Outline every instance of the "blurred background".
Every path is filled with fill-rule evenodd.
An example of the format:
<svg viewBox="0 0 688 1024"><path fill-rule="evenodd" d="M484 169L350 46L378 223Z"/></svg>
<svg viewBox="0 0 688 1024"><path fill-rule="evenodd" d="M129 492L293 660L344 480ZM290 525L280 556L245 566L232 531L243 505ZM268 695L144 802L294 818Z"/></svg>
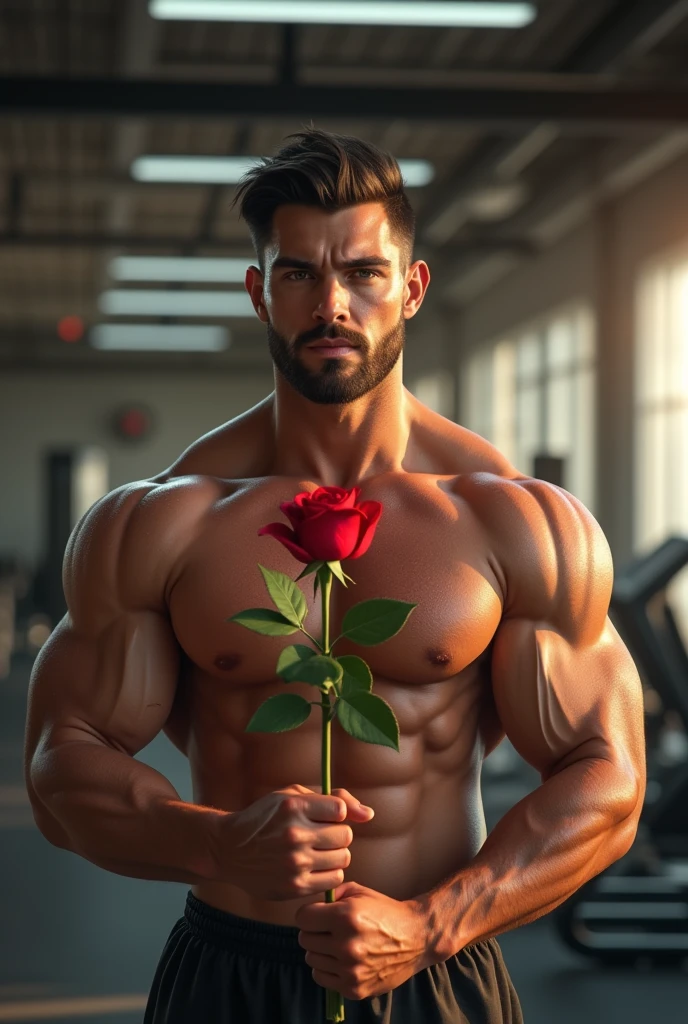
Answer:
<svg viewBox="0 0 688 1024"><path fill-rule="evenodd" d="M623 862L551 916L500 939L529 1023L686 1021L688 946L688 498L688 1L680 0L548 0L496 3L295 0L1 0L0 11L0 848L3 922L0 944L0 1021L139 1022L162 946L182 909L187 886L119 878L48 844L35 827L21 775L27 683L34 657L64 612L60 568L67 536L83 512L108 489L165 469L195 438L254 405L274 388L265 335L243 290L244 269L252 258L247 230L230 206L238 177L304 124L362 137L392 152L401 163L418 220L416 256L428 260L433 278L422 312L408 324L404 384L428 406L490 439L524 472L562 485L589 506L607 534L617 570L612 616L639 664L645 692L650 782L638 843ZM483 786L488 827L540 781L505 741L485 763ZM186 800L192 797L186 761L163 735L137 756L166 774Z"/></svg>

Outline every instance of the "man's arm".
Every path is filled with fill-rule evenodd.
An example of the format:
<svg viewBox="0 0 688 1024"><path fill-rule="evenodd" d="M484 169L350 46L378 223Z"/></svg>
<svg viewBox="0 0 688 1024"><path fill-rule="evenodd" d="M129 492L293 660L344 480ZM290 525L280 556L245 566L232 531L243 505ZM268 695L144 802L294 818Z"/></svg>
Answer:
<svg viewBox="0 0 688 1024"><path fill-rule="evenodd" d="M69 544L65 560L65 590L69 611L40 652L30 682L25 747L25 778L38 828L51 843L76 853L100 867L130 877L192 883L214 876L212 831L222 812L184 802L165 776L133 757L161 731L171 709L176 690L179 650L166 614L160 556L170 539L151 519L151 509L142 517L141 504L154 488L147 484L120 489L101 501L78 527Z"/></svg>
<svg viewBox="0 0 688 1024"><path fill-rule="evenodd" d="M427 917L429 941L438 963L468 945L532 921L558 906L583 884L628 852L635 836L646 784L642 690L634 663L607 616L612 580L611 558L605 539L591 515L567 493L538 481L486 482L478 485L473 496L494 534L494 546L503 569L506 594L504 615L494 641L492 667L494 698L505 732L523 758L540 771L543 785L512 808L492 831L472 863L418 899Z"/></svg>

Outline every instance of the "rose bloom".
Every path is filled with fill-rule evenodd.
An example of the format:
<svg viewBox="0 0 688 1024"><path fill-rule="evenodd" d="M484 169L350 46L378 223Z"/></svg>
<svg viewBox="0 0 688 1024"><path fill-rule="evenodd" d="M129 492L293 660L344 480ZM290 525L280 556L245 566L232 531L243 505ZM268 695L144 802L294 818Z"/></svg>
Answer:
<svg viewBox="0 0 688 1024"><path fill-rule="evenodd" d="M315 561L338 561L349 558L358 558L367 551L371 543L382 509L381 503L369 500L358 502L361 487L355 487L349 490L339 487L319 487L313 493L303 492L296 495L293 501L280 503L280 510L290 519L291 529L282 523L272 523L261 528L257 533L277 538L300 562L309 563Z"/></svg>

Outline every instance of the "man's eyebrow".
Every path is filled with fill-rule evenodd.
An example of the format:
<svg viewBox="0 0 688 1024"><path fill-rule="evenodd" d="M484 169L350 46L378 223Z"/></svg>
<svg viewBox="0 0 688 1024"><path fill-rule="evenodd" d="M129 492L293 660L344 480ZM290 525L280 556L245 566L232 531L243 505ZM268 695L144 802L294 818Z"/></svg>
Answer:
<svg viewBox="0 0 688 1024"><path fill-rule="evenodd" d="M377 267L392 268L392 263L390 260L378 255L365 256L359 257L352 260L344 261L341 265L347 269L363 268L376 266ZM311 261L304 260L288 256L280 256L272 263L272 267L289 267L287 268L315 271L315 264Z"/></svg>

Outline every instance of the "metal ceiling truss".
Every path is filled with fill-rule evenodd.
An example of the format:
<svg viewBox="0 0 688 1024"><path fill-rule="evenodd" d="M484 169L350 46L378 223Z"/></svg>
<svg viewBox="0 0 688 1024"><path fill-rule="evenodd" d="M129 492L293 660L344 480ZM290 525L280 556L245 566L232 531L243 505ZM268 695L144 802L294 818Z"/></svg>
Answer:
<svg viewBox="0 0 688 1024"><path fill-rule="evenodd" d="M328 116L370 121L397 118L427 122L450 122L496 129L512 135L547 120L580 132L614 134L627 128L688 123L688 89L597 88L578 76L572 80L549 75L528 77L528 84L501 86L479 84L480 80L453 88L402 88L357 86L255 85L209 82L176 82L149 79L95 78L0 77L0 113L64 117L85 116L141 118L168 117L226 118L232 116L264 118Z"/></svg>
<svg viewBox="0 0 688 1024"><path fill-rule="evenodd" d="M256 257L243 246L238 246L230 241L210 235L191 239L187 237L134 235L109 233L67 232L37 232L17 233L5 232L0 234L0 247L47 249L55 248L106 249L146 250L185 255L197 254L198 250L218 252L227 257L246 258L249 262ZM527 255L533 254L538 250L532 241L516 236L501 236L498 232L488 236L480 236L455 243L447 247L447 252L453 257L469 254L508 250Z"/></svg>
<svg viewBox="0 0 688 1024"><path fill-rule="evenodd" d="M563 76L571 74L588 75L612 71L620 58L650 50L688 15L688 0L619 0L600 22L559 65L556 71ZM425 233L447 208L485 179L494 174L495 168L511 154L521 139L505 139L491 135L480 144L473 155L461 164L454 175L435 190L433 201L425 209L418 225L418 236L422 239ZM461 269L461 263L452 268L450 259L445 262L445 248L435 250L443 262L442 280L446 282ZM546 117L542 121L555 123L560 131L563 126L561 119ZM655 124L659 127L661 117L656 119Z"/></svg>

